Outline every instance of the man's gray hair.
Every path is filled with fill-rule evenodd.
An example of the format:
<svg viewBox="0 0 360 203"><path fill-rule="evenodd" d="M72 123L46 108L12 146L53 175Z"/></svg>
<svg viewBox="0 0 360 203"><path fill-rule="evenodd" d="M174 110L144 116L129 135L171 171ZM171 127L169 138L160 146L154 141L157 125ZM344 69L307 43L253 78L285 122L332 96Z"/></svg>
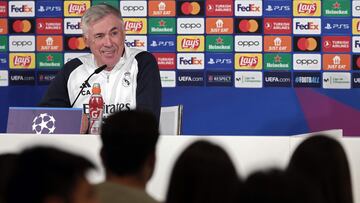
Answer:
<svg viewBox="0 0 360 203"><path fill-rule="evenodd" d="M99 4L91 7L86 11L82 17L81 24L81 28L82 30L84 35L86 35L88 30L88 27L93 23L101 19L106 16L111 14L117 17L122 21L122 16L120 10L117 9L107 4Z"/></svg>

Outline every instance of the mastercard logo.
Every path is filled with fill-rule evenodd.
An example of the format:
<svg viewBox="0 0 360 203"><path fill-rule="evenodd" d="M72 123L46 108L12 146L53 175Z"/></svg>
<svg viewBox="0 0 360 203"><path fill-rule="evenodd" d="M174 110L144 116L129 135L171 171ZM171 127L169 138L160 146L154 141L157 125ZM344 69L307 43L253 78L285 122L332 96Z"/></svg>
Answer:
<svg viewBox="0 0 360 203"><path fill-rule="evenodd" d="M182 13L184 13L186 15L196 15L200 13L200 8L201 10L200 4L197 2L186 2L181 5L181 9Z"/></svg>
<svg viewBox="0 0 360 203"><path fill-rule="evenodd" d="M304 51L313 51L318 47L318 43L316 39L311 37L309 38L304 37L300 38L297 42L297 46L299 50Z"/></svg>
<svg viewBox="0 0 360 203"><path fill-rule="evenodd" d="M17 20L13 22L12 27L13 31L19 33L26 33L30 32L30 31L32 27L32 25L30 21L28 20Z"/></svg>
<svg viewBox="0 0 360 203"><path fill-rule="evenodd" d="M302 36L294 36L293 39L294 49L295 53L296 51L303 52L317 52L321 51L321 38L317 36L306 37Z"/></svg>
<svg viewBox="0 0 360 203"><path fill-rule="evenodd" d="M239 26L238 26L240 31L243 32L255 32L259 29L259 25L257 21L253 19L249 19L251 20L242 20L239 22Z"/></svg>
<svg viewBox="0 0 360 203"><path fill-rule="evenodd" d="M205 5L205 2L203 1L180 1L178 2L176 7L178 15L183 16L202 16L204 15L204 11L203 9Z"/></svg>
<svg viewBox="0 0 360 203"><path fill-rule="evenodd" d="M82 51L86 49L87 48L85 42L84 38L82 37L70 37L69 39L68 37L67 43L67 47L69 50L76 51Z"/></svg>

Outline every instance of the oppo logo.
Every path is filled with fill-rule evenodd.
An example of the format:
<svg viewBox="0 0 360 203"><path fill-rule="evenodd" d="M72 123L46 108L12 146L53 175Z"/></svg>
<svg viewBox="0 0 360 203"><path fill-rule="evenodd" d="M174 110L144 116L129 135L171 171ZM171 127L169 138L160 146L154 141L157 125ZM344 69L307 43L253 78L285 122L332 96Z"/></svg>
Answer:
<svg viewBox="0 0 360 203"><path fill-rule="evenodd" d="M32 41L12 41L12 45L15 46L20 47L27 46L31 46L33 44Z"/></svg>
<svg viewBox="0 0 360 203"><path fill-rule="evenodd" d="M360 11L360 6L355 6L355 10L358 11Z"/></svg>
<svg viewBox="0 0 360 203"><path fill-rule="evenodd" d="M188 28L192 29L197 28L201 28L202 24L201 26L201 23L181 23L180 26L180 28L183 28L188 29Z"/></svg>
<svg viewBox="0 0 360 203"><path fill-rule="evenodd" d="M296 64L302 65L306 65L317 64L319 63L319 61L315 59L311 60L312 59L297 59L296 62Z"/></svg>
<svg viewBox="0 0 360 203"><path fill-rule="evenodd" d="M259 41L239 41L237 44L242 47L245 47L258 46L260 45Z"/></svg>
<svg viewBox="0 0 360 203"><path fill-rule="evenodd" d="M125 11L143 11L144 10L144 6L124 6L123 9Z"/></svg>

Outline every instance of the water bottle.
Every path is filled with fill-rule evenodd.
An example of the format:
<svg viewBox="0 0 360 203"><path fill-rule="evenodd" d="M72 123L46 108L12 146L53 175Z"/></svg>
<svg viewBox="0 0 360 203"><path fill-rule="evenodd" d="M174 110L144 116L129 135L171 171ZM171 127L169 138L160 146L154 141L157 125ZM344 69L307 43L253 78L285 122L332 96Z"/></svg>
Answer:
<svg viewBox="0 0 360 203"><path fill-rule="evenodd" d="M104 106L103 99L101 93L100 83L94 83L92 89L92 94L89 101L89 118L90 116L89 133L92 134L100 134L101 130L102 119L103 115L103 110Z"/></svg>

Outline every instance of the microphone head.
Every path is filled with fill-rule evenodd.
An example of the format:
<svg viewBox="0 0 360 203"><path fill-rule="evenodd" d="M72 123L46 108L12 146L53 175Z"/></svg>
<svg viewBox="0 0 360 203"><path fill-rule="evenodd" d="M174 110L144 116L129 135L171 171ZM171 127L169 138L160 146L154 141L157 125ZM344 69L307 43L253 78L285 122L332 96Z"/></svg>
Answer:
<svg viewBox="0 0 360 203"><path fill-rule="evenodd" d="M95 72L97 74L104 70L107 66L106 64L96 69Z"/></svg>

